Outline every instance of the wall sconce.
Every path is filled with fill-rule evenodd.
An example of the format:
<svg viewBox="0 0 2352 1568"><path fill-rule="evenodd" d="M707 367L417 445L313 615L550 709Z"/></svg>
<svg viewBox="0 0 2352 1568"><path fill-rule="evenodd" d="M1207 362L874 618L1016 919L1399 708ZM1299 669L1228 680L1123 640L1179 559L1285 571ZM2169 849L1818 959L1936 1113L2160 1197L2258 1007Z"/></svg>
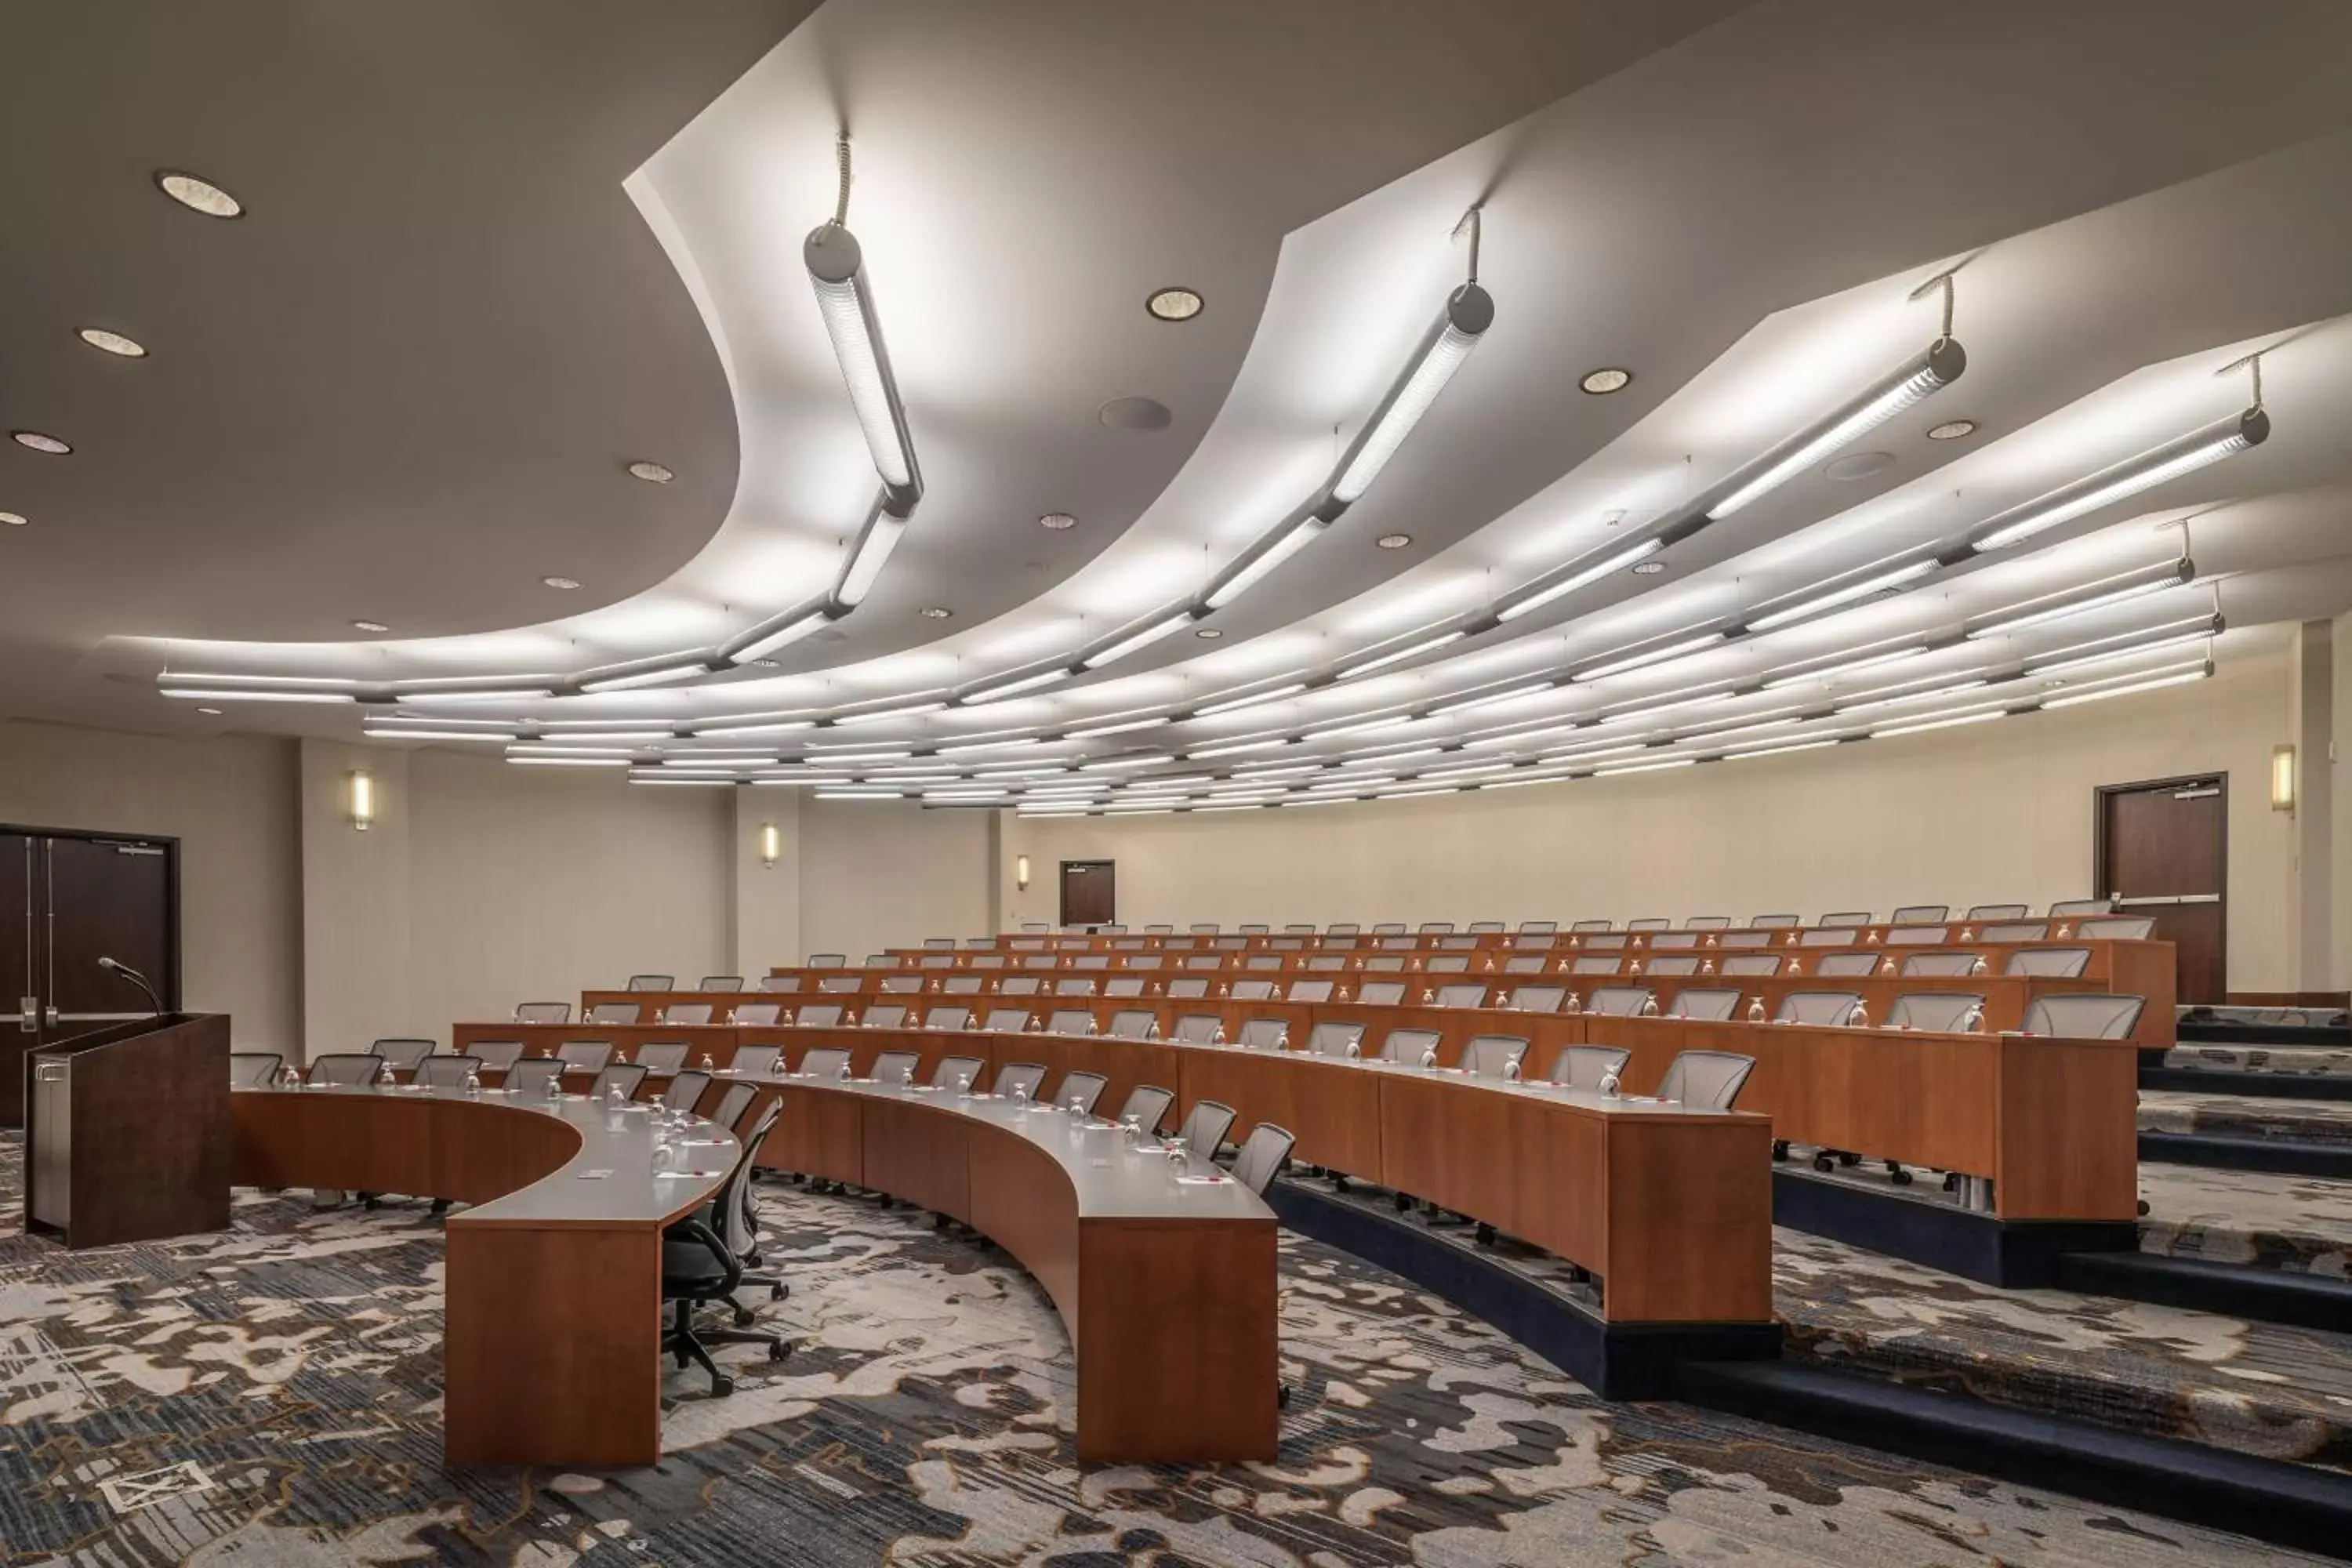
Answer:
<svg viewBox="0 0 2352 1568"><path fill-rule="evenodd" d="M2296 805L2296 747L2292 743L2281 743L2274 746L2271 756L2269 782L2270 804L2274 811L2294 812Z"/></svg>
<svg viewBox="0 0 2352 1568"><path fill-rule="evenodd" d="M775 823L762 824L760 829L759 852L764 868L772 869L781 856L781 833Z"/></svg>
<svg viewBox="0 0 2352 1568"><path fill-rule="evenodd" d="M372 775L365 770L355 770L349 776L349 817L355 830L367 831L375 820L375 801Z"/></svg>
<svg viewBox="0 0 2352 1568"><path fill-rule="evenodd" d="M1031 879L1031 861L1029 856L1024 854L1016 857L1015 868L1016 888L1020 890L1025 890L1029 888Z"/></svg>

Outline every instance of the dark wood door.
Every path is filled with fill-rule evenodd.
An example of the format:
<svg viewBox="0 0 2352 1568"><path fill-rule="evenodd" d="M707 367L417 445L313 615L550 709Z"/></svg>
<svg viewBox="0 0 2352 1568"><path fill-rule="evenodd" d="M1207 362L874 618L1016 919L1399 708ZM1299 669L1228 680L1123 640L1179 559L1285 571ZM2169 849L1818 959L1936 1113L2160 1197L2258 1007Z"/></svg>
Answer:
<svg viewBox="0 0 2352 1568"><path fill-rule="evenodd" d="M1061 864L1060 923L1066 927L1106 925L1116 921L1115 862L1107 861L1066 861Z"/></svg>
<svg viewBox="0 0 2352 1568"><path fill-rule="evenodd" d="M36 964L35 868L38 841L29 834L0 832L0 1125L21 1125L25 1051L38 1038L40 1009Z"/></svg>
<svg viewBox="0 0 2352 1568"><path fill-rule="evenodd" d="M2175 944L2179 1003L2222 1003L2226 995L2227 780L2220 775L2101 787L2097 793L2095 890L2115 900L2118 912L2152 916L2157 938Z"/></svg>

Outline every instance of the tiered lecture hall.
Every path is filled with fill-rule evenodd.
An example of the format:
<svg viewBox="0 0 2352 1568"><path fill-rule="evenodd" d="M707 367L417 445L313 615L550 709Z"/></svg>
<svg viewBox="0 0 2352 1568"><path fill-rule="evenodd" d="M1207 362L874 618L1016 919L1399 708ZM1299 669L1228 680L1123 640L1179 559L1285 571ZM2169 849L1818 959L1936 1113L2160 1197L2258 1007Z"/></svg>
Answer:
<svg viewBox="0 0 2352 1568"><path fill-rule="evenodd" d="M0 1566L901 1564L901 1568L2224 1567L2352 1555L2352 6L2336 0L991 0L22 1L0 8Z"/></svg>

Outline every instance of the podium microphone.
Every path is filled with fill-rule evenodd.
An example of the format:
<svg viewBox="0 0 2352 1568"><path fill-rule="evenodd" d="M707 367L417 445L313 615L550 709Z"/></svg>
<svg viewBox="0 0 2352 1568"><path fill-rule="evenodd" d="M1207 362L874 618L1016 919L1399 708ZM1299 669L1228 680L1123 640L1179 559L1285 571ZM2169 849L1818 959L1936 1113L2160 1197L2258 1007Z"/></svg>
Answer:
<svg viewBox="0 0 2352 1568"><path fill-rule="evenodd" d="M97 961L99 967L125 978L141 989L150 1001L152 1015L160 1016L163 1010L156 994L147 979L137 971L108 956L100 956Z"/></svg>

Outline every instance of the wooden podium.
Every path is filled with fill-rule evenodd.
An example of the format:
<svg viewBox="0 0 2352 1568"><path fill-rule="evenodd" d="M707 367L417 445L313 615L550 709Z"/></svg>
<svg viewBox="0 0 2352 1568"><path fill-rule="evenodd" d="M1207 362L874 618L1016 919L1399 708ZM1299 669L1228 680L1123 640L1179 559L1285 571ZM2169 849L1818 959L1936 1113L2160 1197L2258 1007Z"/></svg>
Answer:
<svg viewBox="0 0 2352 1568"><path fill-rule="evenodd" d="M172 1013L39 1047L25 1058L25 1229L80 1248L222 1229L228 1226L232 1133L229 1079L230 1021L227 1016Z"/></svg>

